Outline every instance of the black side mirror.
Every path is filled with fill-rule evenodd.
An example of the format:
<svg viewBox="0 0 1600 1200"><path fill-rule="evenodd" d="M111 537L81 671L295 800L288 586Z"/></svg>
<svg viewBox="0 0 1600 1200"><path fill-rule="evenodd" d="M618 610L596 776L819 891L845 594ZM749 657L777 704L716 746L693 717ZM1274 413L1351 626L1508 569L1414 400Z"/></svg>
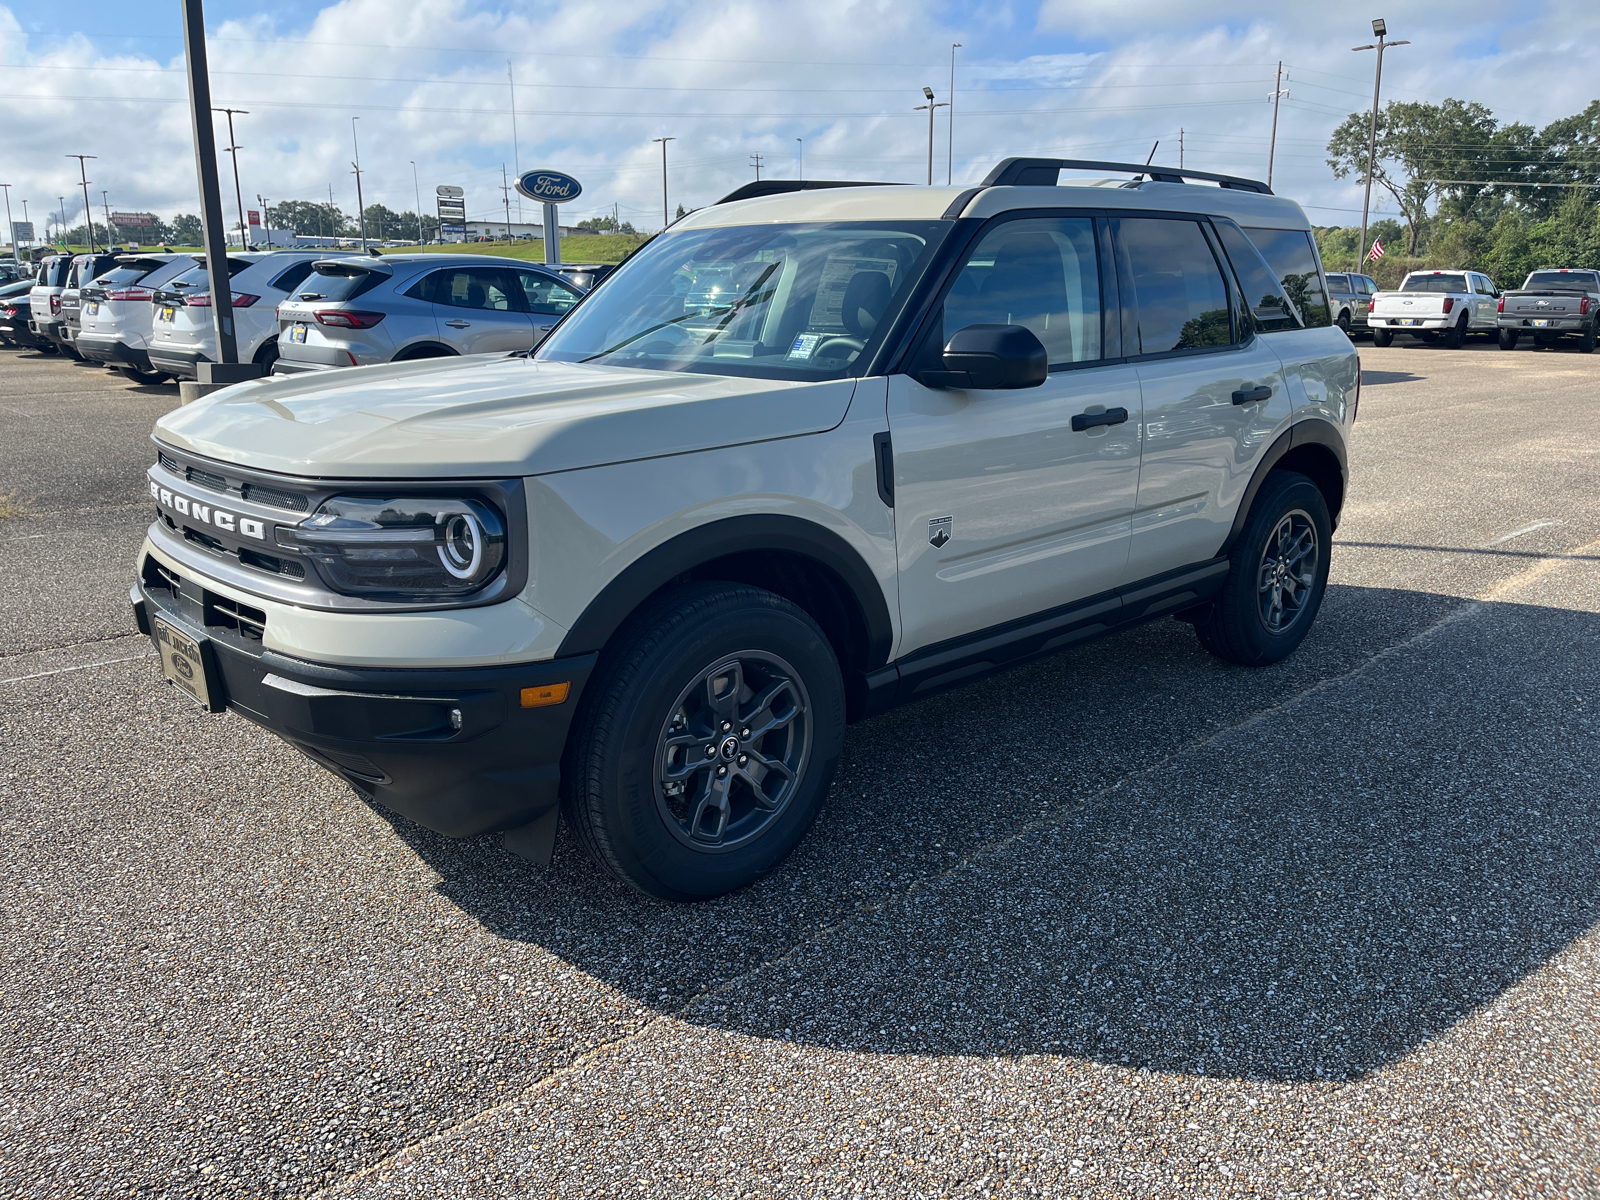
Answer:
<svg viewBox="0 0 1600 1200"><path fill-rule="evenodd" d="M951 337L942 354L943 370L926 370L919 374L919 381L928 387L965 389L1016 389L1040 386L1048 376L1048 354L1036 335L1023 325L975 324L959 330Z"/></svg>

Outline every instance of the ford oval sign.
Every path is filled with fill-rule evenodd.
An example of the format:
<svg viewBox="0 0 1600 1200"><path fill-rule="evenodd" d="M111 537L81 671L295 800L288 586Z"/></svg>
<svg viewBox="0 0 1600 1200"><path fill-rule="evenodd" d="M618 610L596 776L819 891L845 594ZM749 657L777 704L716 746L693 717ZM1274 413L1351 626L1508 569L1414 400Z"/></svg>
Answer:
<svg viewBox="0 0 1600 1200"><path fill-rule="evenodd" d="M523 173L516 182L516 189L524 196L544 203L557 204L569 202L578 198L582 192L581 184L569 175L556 171L539 169Z"/></svg>

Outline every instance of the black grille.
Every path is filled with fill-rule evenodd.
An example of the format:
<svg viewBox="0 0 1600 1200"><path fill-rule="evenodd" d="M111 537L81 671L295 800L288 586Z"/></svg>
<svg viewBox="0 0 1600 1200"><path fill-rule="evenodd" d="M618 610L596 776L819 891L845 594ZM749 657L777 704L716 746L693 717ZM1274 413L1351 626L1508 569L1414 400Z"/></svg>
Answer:
<svg viewBox="0 0 1600 1200"><path fill-rule="evenodd" d="M215 491L228 492L228 484L224 477L193 467L189 467L186 477L190 482Z"/></svg>
<svg viewBox="0 0 1600 1200"><path fill-rule="evenodd" d="M305 512L309 506L305 496L269 487L247 483L242 487L242 495L245 500L298 512Z"/></svg>
<svg viewBox="0 0 1600 1200"><path fill-rule="evenodd" d="M152 556L146 559L144 574L144 580L146 587L152 590L166 592L175 602L178 597L180 582L178 575L167 568Z"/></svg>
<svg viewBox="0 0 1600 1200"><path fill-rule="evenodd" d="M219 539L186 526L182 527L184 538L192 543L199 545L213 553L225 555L229 552L227 548Z"/></svg>
<svg viewBox="0 0 1600 1200"><path fill-rule="evenodd" d="M314 748L301 743L292 743L305 754L320 766L346 778L352 777L365 783L386 784L391 782L390 777L375 763L361 755L345 751Z"/></svg>
<svg viewBox="0 0 1600 1200"><path fill-rule="evenodd" d="M240 562L255 569L299 580L304 579L306 574L304 565L295 561L261 553L241 547L239 554Z"/></svg>
<svg viewBox="0 0 1600 1200"><path fill-rule="evenodd" d="M175 460L163 452L158 455L161 466L169 472L180 477L184 474L182 467Z"/></svg>
<svg viewBox="0 0 1600 1200"><path fill-rule="evenodd" d="M266 623L266 614L262 611L207 591L205 595L205 623L209 626L231 630L245 640L256 642L262 641Z"/></svg>

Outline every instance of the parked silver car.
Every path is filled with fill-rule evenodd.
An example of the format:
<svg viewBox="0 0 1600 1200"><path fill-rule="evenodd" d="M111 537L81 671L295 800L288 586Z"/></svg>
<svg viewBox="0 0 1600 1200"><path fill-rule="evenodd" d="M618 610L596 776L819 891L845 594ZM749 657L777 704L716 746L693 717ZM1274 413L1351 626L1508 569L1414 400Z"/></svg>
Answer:
<svg viewBox="0 0 1600 1200"><path fill-rule="evenodd" d="M581 297L585 289L543 266L490 256L419 253L320 260L297 293L278 307L278 354L272 373L283 374L429 358L531 349Z"/></svg>
<svg viewBox="0 0 1600 1200"><path fill-rule="evenodd" d="M193 265L190 256L172 253L121 255L115 268L83 288L81 325L73 345L83 358L116 368L135 381L148 384L159 383L167 377L165 373L152 367L147 350L153 322L153 300L156 290Z"/></svg>

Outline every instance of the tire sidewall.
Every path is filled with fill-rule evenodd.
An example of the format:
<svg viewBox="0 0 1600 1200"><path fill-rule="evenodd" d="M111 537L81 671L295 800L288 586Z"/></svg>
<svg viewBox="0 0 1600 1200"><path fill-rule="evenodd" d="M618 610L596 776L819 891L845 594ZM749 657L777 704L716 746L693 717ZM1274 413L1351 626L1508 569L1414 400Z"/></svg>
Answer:
<svg viewBox="0 0 1600 1200"><path fill-rule="evenodd" d="M1295 472L1271 472L1255 501L1231 557L1233 562L1218 603L1217 615L1224 629L1218 631L1234 646L1236 660L1259 666L1279 661L1293 653L1308 634L1320 610L1330 570L1331 525L1326 502L1319 488L1307 477ZM1269 631L1259 615L1258 576L1267 541L1284 515L1297 509L1307 512L1319 538L1318 562L1312 596L1292 626L1281 634Z"/></svg>
<svg viewBox="0 0 1600 1200"><path fill-rule="evenodd" d="M617 690L606 732L588 748L598 757L598 769L583 772L590 784L589 807L604 826L604 842L624 877L651 895L676 900L709 898L750 884L782 862L809 830L831 785L843 746L844 693L837 661L821 630L801 611L774 595L751 588L727 588L727 601L700 613L635 659L623 648L622 656L633 669L611 676L610 686ZM764 650L789 662L806 686L812 724L810 758L796 793L778 818L754 840L725 852L694 851L669 830L657 803L654 778L656 745L671 706L692 677L732 652Z"/></svg>

